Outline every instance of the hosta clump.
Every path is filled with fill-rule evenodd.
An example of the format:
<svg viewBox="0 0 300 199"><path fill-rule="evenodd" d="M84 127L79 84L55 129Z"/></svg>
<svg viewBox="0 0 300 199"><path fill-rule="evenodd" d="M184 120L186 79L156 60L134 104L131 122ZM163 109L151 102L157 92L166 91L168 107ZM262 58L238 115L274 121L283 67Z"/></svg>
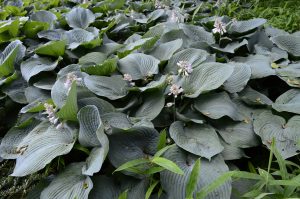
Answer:
<svg viewBox="0 0 300 199"><path fill-rule="evenodd" d="M69 1L47 11L18 7L27 17L7 16L0 26L1 45L0 66L1 110L5 110L5 103L9 101L21 105L19 113L10 129L1 134L0 156L5 159L16 159L16 164L11 175L18 177L25 176L38 172L52 173L56 176L37 186L33 193L43 198L113 198L127 194L128 198L142 198L158 192L165 198L187 198L185 190L196 161L201 158L201 171L195 185L194 195L233 167L233 161L247 157L244 149L262 145L270 148L275 140L278 152L286 159L300 154L299 139L300 90L299 33L289 34L270 27L264 27L266 20L262 19L239 21L225 17L210 17L198 21L199 25L192 25L189 16L194 10L188 3L184 10L181 4L146 3L142 2L106 1L96 3L86 2L81 8L78 1ZM206 198L230 198L236 185L229 180L212 191L208 191ZM161 188L155 189L159 179ZM113 173L115 169L122 172Z"/></svg>

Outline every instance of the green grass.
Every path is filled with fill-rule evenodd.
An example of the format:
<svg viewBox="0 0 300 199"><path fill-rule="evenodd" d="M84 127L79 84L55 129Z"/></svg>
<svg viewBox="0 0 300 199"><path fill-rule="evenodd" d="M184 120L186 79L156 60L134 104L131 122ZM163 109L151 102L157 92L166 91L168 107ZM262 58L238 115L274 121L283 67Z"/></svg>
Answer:
<svg viewBox="0 0 300 199"><path fill-rule="evenodd" d="M230 0L225 0L218 9L213 9L212 15L217 15L221 16L223 15L227 15L231 17L236 18L239 20L245 20L254 18L258 18L258 17L267 19L269 24L276 28L283 29L288 32L292 33L300 30L300 1L298 0L238 0L234 1Z"/></svg>

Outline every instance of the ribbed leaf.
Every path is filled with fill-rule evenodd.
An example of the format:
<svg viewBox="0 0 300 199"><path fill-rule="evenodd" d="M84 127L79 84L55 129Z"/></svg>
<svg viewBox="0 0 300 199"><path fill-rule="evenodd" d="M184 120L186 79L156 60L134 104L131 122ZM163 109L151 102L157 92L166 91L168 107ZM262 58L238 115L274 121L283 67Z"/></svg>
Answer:
<svg viewBox="0 0 300 199"><path fill-rule="evenodd" d="M213 90L219 87L230 77L234 70L233 66L227 64L215 63L205 63L200 65L195 69L193 71L190 75L184 78L184 83L183 81L182 87L184 90L185 96L190 98L194 98L198 97L201 93L208 91Z"/></svg>
<svg viewBox="0 0 300 199"><path fill-rule="evenodd" d="M119 60L119 69L123 74L127 74L131 75L133 80L142 79L148 76L159 73L158 72L158 65L160 61L152 56L140 53L135 53L127 56Z"/></svg>
<svg viewBox="0 0 300 199"><path fill-rule="evenodd" d="M271 107L280 112L284 111L293 113L300 114L300 90L298 89L291 89L289 90L278 97L275 102Z"/></svg>
<svg viewBox="0 0 300 199"><path fill-rule="evenodd" d="M135 50L139 49L140 48L150 40L153 38L141 38L135 41L131 42L130 42L125 46L119 50L118 51L118 57L121 58L122 58L128 55Z"/></svg>
<svg viewBox="0 0 300 199"><path fill-rule="evenodd" d="M224 89L231 93L239 92L239 91L243 90L249 80L251 76L251 69L249 65L248 64L238 63L231 62L230 64L234 66L234 70L232 74L224 83Z"/></svg>
<svg viewBox="0 0 300 199"><path fill-rule="evenodd" d="M165 153L165 158L169 159L175 163L184 171L184 175L179 175L169 171L165 170L161 173L161 184L164 190L167 194L167 198L186 199L185 189L194 166L194 165L199 157L193 155L186 152L182 150L177 147L173 147ZM224 173L228 171L228 168L221 156L216 156L210 161L201 158L201 165L200 178L198 178L198 182L195 191L196 192L200 191L204 187L212 183L220 176ZM207 199L217 199L215 198L229 199L231 194L231 181L229 180L216 189L212 192L208 194ZM192 195L195 199L196 194Z"/></svg>
<svg viewBox="0 0 300 199"><path fill-rule="evenodd" d="M22 141L38 124L38 123L35 119L34 121L25 127L22 128L16 127L11 128L6 134L1 141L0 150L0 155L2 158L9 159L15 159L19 157L21 152L18 148L19 145Z"/></svg>
<svg viewBox="0 0 300 199"><path fill-rule="evenodd" d="M80 126L78 139L80 144L87 147L96 147L101 145L100 140L101 136L102 138L104 134L104 126L101 120L99 112L96 106L92 105L88 105L82 108L81 108L79 112L78 113L78 119Z"/></svg>
<svg viewBox="0 0 300 199"><path fill-rule="evenodd" d="M170 73L177 74L179 68L177 64L180 61L186 61L190 64L191 64L193 68L195 68L200 64L207 59L208 55L209 54L205 51L200 49L188 48L189 49L185 49L174 54L169 61L168 64L165 69L165 72Z"/></svg>
<svg viewBox="0 0 300 199"><path fill-rule="evenodd" d="M43 199L68 199L73 198L88 199L88 195L91 190L93 187L93 183L90 177L82 175L81 172L81 167L85 164L82 162L78 162L80 163L73 163L68 166L64 171L57 176L55 178L46 189L44 189L42 193L40 198Z"/></svg>
<svg viewBox="0 0 300 199"><path fill-rule="evenodd" d="M51 12L45 10L41 10L41 11L36 12L31 15L30 18L32 21L36 21L45 22L49 24L51 28L52 28L54 23L57 19L56 15Z"/></svg>
<svg viewBox="0 0 300 199"><path fill-rule="evenodd" d="M234 120L237 121L241 121L245 120L245 119L244 115L242 115L238 108L231 100L229 96L226 92L222 92L220 93L212 93L201 95L195 100L195 102L194 107L204 115L210 118L215 119L220 119L221 117L228 116Z"/></svg>
<svg viewBox="0 0 300 199"><path fill-rule="evenodd" d="M171 125L169 130L171 138L173 139L178 146L191 153L210 159L215 155L218 154L224 149L219 140L219 138L217 134L214 129L210 126L208 125L204 125L194 124L190 126L184 127L183 123L179 121L175 122Z"/></svg>
<svg viewBox="0 0 300 199"><path fill-rule="evenodd" d="M79 99L78 102L79 107L81 108L88 105L92 105L96 106L98 110L100 115L105 114L103 113L115 112L115 107L114 109L113 105L106 101L102 99L95 97L87 97L85 98Z"/></svg>
<svg viewBox="0 0 300 199"><path fill-rule="evenodd" d="M260 93L257 91L248 86L246 88L239 93L239 97L246 103L250 105L272 105L273 103L268 97L261 93Z"/></svg>
<svg viewBox="0 0 300 199"><path fill-rule="evenodd" d="M254 122L254 129L255 133L261 137L263 143L270 149L273 138L275 139L276 143L276 147L277 149L284 159L297 155L299 152L299 146L297 146L297 142L300 138L299 128L300 122L300 116L291 117L287 123L284 118L272 114L271 111L266 111L261 113L258 118Z"/></svg>
<svg viewBox="0 0 300 199"><path fill-rule="evenodd" d="M140 118L145 118L151 120L152 120L159 115L165 104L165 98L162 92L160 91L155 91L157 92L146 93L144 96L143 103L136 111L134 115L135 117Z"/></svg>
<svg viewBox="0 0 300 199"><path fill-rule="evenodd" d="M169 60L174 53L179 49L181 48L183 42L182 39L178 39L176 40L164 43L161 44L156 47L152 50L151 49L150 55L151 55L160 60L160 61Z"/></svg>
<svg viewBox="0 0 300 199"><path fill-rule="evenodd" d="M57 57L62 56L64 55L65 51L66 42L64 41L51 41L47 43L42 45L36 49L35 48L35 53L41 55L45 55Z"/></svg>
<svg viewBox="0 0 300 199"><path fill-rule="evenodd" d="M245 38L242 42L233 42L228 44L223 48L222 48L219 46L215 44L216 45L211 45L212 48L225 53L229 53L233 54L241 47L248 44L248 42Z"/></svg>
<svg viewBox="0 0 300 199"><path fill-rule="evenodd" d="M106 59L103 63L91 66L86 67L82 67L82 71L83 71L91 75L95 75L102 76L109 75L116 71L117 67L117 60L115 59Z"/></svg>
<svg viewBox="0 0 300 199"><path fill-rule="evenodd" d="M154 129L146 127L134 127L129 130L120 130L116 132L109 136L110 144L110 148L108 156L111 163L117 168L123 164L131 160L138 159L146 157L150 155L153 156L156 151L156 148L159 137L159 133Z"/></svg>
<svg viewBox="0 0 300 199"><path fill-rule="evenodd" d="M1 54L0 59L0 77L9 75L10 74L14 72L14 65L19 52L22 44L19 40L17 40L15 41L10 43L4 50ZM21 58L22 60L22 57Z"/></svg>
<svg viewBox="0 0 300 199"><path fill-rule="evenodd" d="M273 75L275 75L275 70L272 69L271 64L271 58L263 55L251 55L247 57L235 57L233 60L237 62L240 62L244 64L248 64L251 68L251 79L254 79L261 78Z"/></svg>
<svg viewBox="0 0 300 199"><path fill-rule="evenodd" d="M67 126L57 130L55 126L51 125L47 122L42 122L31 131L18 145L18 149L23 151L17 159L16 164L14 171L11 175L14 176L23 176L31 174L38 171L38 170L42 169L56 157L62 155L67 154L72 148L75 141L76 131L71 129Z"/></svg>
<svg viewBox="0 0 300 199"><path fill-rule="evenodd" d="M188 25L183 23L179 25L181 26L180 27L187 36L193 40L196 41L206 42L207 44L211 44L215 43L215 40L212 33L208 32L202 27L193 25Z"/></svg>
<svg viewBox="0 0 300 199"><path fill-rule="evenodd" d="M109 99L114 100L121 98L127 95L128 91L128 86L127 82L120 77L118 76L107 77L103 76L88 76L84 78L84 82L87 88L91 91L97 95L105 97Z"/></svg>
<svg viewBox="0 0 300 199"><path fill-rule="evenodd" d="M90 42L95 38L95 35L92 33L83 29L81 29L75 28L77 29L70 30L66 32L65 31L65 36L67 40L68 48L72 50L85 43Z"/></svg>
<svg viewBox="0 0 300 199"><path fill-rule="evenodd" d="M266 23L267 20L266 19L258 18L254 18L256 19L252 19L245 21L238 21L231 24L229 28L228 32L233 33L244 33L254 29L261 26Z"/></svg>
<svg viewBox="0 0 300 199"><path fill-rule="evenodd" d="M31 77L32 77L44 71L51 71L55 69L57 67L58 63L61 59L60 57L58 60L52 61L51 59L44 57L32 57L22 62L21 67L21 71L23 78L27 81L29 81Z"/></svg>
<svg viewBox="0 0 300 199"><path fill-rule="evenodd" d="M69 26L73 28L80 28L84 29L88 27L89 25L95 21L95 15L90 10L79 7L75 7L77 8L73 8L70 12L66 14L66 20Z"/></svg>
<svg viewBox="0 0 300 199"><path fill-rule="evenodd" d="M280 48L287 51L289 53L294 56L299 57L300 55L300 36L288 35L279 35L281 36L277 36L273 38L272 37L272 41Z"/></svg>

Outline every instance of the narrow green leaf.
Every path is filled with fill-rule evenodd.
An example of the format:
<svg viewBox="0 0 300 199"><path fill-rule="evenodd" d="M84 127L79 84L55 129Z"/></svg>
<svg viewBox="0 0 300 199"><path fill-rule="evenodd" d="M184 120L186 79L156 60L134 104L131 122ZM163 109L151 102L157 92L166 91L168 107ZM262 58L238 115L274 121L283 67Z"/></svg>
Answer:
<svg viewBox="0 0 300 199"><path fill-rule="evenodd" d="M273 138L271 148L272 153L273 153L277 160L279 167L282 179L285 180L289 179L288 178L288 174L285 161L281 155L278 151L276 147L276 143L274 142L276 142L275 138Z"/></svg>
<svg viewBox="0 0 300 199"><path fill-rule="evenodd" d="M201 165L200 158L195 162L195 163L191 173L189 177L188 182L186 186L186 198L189 199L193 199L193 194L197 186L198 180L199 178Z"/></svg>
<svg viewBox="0 0 300 199"><path fill-rule="evenodd" d="M128 191L128 189L126 190L122 193L119 195L118 199L127 199Z"/></svg>
<svg viewBox="0 0 300 199"><path fill-rule="evenodd" d="M151 195L151 194L158 183L160 181L155 181L148 189L145 196L145 199L149 199Z"/></svg>
<svg viewBox="0 0 300 199"><path fill-rule="evenodd" d="M173 162L165 158L159 157L154 157L151 162L163 167L168 170L175 173L182 175L185 173Z"/></svg>
<svg viewBox="0 0 300 199"><path fill-rule="evenodd" d="M269 183L269 185L273 185L288 186L296 186L300 187L300 181L292 180L270 180Z"/></svg>
<svg viewBox="0 0 300 199"><path fill-rule="evenodd" d="M166 146L166 139L167 133L166 129L164 129L160 132L159 141L157 146L157 150L160 150Z"/></svg>
<svg viewBox="0 0 300 199"><path fill-rule="evenodd" d="M147 163L150 161L146 159L134 159L136 160L129 161L123 164L114 171L115 172L125 170L130 168L136 166Z"/></svg>
<svg viewBox="0 0 300 199"><path fill-rule="evenodd" d="M156 153L154 156L155 157L159 157L170 148L176 145L177 144L173 144L168 146L167 146L161 149L157 152Z"/></svg>
<svg viewBox="0 0 300 199"><path fill-rule="evenodd" d="M157 166L158 167L153 167L145 171L144 174L149 175L151 175L162 171L165 170L163 167Z"/></svg>
<svg viewBox="0 0 300 199"><path fill-rule="evenodd" d="M242 171L230 171L226 173L225 173L218 178L212 183L204 187L203 187L201 191L197 193L197 199L204 199L209 193L213 191L218 187L228 180L230 180L231 177L248 179L259 180L263 179L262 178L260 175Z"/></svg>

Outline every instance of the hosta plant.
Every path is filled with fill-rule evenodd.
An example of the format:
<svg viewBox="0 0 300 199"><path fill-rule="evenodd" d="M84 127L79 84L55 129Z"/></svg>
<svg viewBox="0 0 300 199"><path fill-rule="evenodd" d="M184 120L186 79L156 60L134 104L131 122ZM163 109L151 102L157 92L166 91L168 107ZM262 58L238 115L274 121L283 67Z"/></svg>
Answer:
<svg viewBox="0 0 300 199"><path fill-rule="evenodd" d="M129 2L115 0L95 1L66 1L44 4L15 1L4 1L1 13L0 40L1 137L0 158L15 160L15 166L10 176L20 177L41 173L46 177L28 194L28 198L56 199L67 198L170 198L182 199L186 198L229 199L238 185L230 178L244 176L230 171L239 169L235 161L247 158L246 148L262 146L270 149L275 148L282 159L295 158L300 152L300 88L300 32L291 34L265 25L266 20L259 18L244 21L218 16L200 19L193 25L192 20L197 8L194 1L178 2ZM298 197L299 189L292 187L284 194L268 194L268 198ZM261 176L248 174L253 181L260 183ZM249 197L257 197L262 193L257 191ZM212 186L226 175L222 183Z"/></svg>

